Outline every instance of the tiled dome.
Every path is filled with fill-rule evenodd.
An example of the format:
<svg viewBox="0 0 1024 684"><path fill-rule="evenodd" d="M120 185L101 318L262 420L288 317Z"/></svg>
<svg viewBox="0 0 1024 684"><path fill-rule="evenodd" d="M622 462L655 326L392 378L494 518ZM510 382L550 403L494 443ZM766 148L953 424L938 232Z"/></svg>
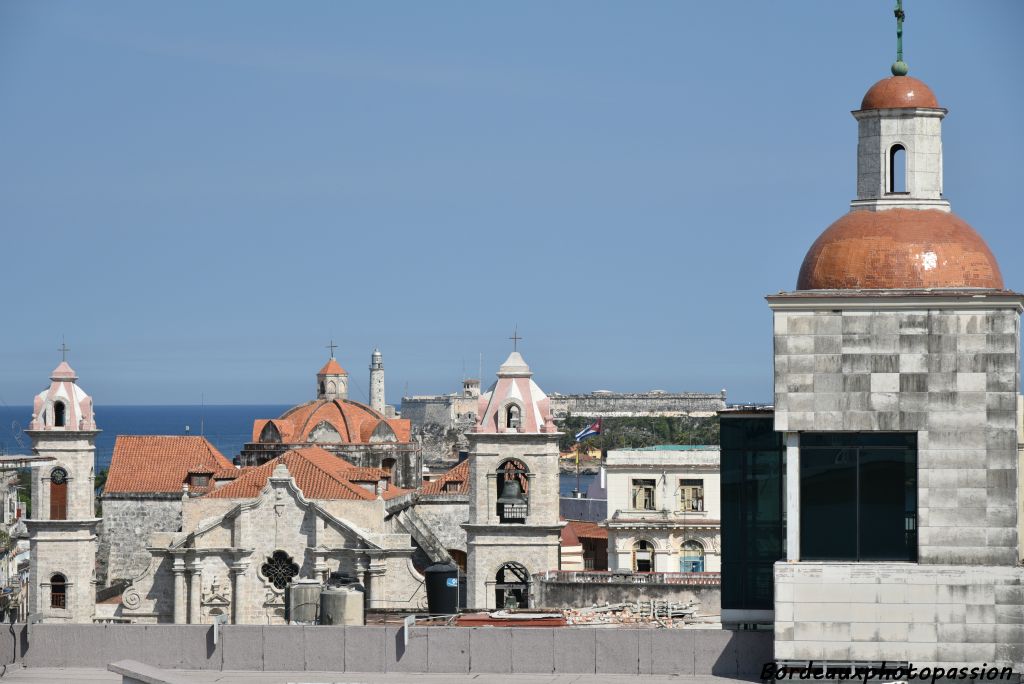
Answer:
<svg viewBox="0 0 1024 684"><path fill-rule="evenodd" d="M1005 288L997 262L983 239L971 226L954 214L937 210L891 209L882 211L851 211L829 226L810 248L802 264L797 285L797 290L836 289Z"/></svg>
<svg viewBox="0 0 1024 684"><path fill-rule="evenodd" d="M874 84L866 93L861 104L861 110L900 108L936 108L940 107L932 90L924 83L918 79L908 76L892 76L881 80Z"/></svg>

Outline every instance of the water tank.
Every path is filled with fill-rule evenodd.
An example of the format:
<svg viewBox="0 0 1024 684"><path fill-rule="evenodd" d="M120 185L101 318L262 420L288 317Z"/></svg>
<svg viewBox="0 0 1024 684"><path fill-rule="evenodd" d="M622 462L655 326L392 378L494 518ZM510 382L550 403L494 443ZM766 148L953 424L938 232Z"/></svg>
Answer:
<svg viewBox="0 0 1024 684"><path fill-rule="evenodd" d="M429 613L434 614L450 615L458 612L459 590L458 567L453 564L446 564L438 563L428 567L424 572Z"/></svg>
<svg viewBox="0 0 1024 684"><path fill-rule="evenodd" d="M350 584L338 586L327 586L320 592L320 625L335 625L360 626L364 624L364 592L362 586L357 584Z"/></svg>
<svg viewBox="0 0 1024 684"><path fill-rule="evenodd" d="M285 600L287 611L286 618L289 624L299 623L316 624L322 586L317 580L305 579L295 580L287 586Z"/></svg>

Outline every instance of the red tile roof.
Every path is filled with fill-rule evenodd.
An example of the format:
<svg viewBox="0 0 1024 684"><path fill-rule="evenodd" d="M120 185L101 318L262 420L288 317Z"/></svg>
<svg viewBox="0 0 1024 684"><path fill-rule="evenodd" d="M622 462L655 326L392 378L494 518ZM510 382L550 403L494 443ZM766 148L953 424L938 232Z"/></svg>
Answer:
<svg viewBox="0 0 1024 684"><path fill-rule="evenodd" d="M331 357L327 363L318 371L318 375L334 374L335 375L346 374L346 371L338 363L334 357Z"/></svg>
<svg viewBox="0 0 1024 684"><path fill-rule="evenodd" d="M119 435L116 439L112 458L103 494L181 493L189 472L215 473L228 469L233 469L231 462L203 437L190 436Z"/></svg>
<svg viewBox="0 0 1024 684"><path fill-rule="evenodd" d="M608 536L607 528L603 528L594 522L569 520L563 529L561 535L562 543L566 545L578 545L582 539L590 539L607 540Z"/></svg>
<svg viewBox="0 0 1024 684"><path fill-rule="evenodd" d="M420 493L427 494L452 493L469 493L469 460L464 460L452 468L439 478L435 480L423 483L420 489ZM458 486L455 490L446 487L450 482Z"/></svg>
<svg viewBox="0 0 1024 684"><path fill-rule="evenodd" d="M242 469L236 480L205 495L212 498L256 498L265 486L275 467L283 462L307 499L320 499L375 500L377 494L356 483L362 481L375 481L386 478L386 472L377 468L362 468L354 466L343 459L319 447L306 447L292 450L260 466ZM384 495L385 500L403 494L407 491L401 488L389 486Z"/></svg>

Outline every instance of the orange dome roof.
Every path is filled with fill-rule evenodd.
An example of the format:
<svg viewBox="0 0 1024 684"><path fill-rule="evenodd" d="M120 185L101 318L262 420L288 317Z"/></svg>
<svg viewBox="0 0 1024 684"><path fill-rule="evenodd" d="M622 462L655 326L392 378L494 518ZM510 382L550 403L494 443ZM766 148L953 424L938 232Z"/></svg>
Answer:
<svg viewBox="0 0 1024 684"><path fill-rule="evenodd" d="M832 289L1005 288L996 260L981 236L967 223L952 213L937 210L891 209L880 211L857 210L846 214L827 228L811 247L804 259L798 279L797 290Z"/></svg>
<svg viewBox="0 0 1024 684"><path fill-rule="evenodd" d="M924 83L918 79L908 76L892 76L881 80L874 84L866 93L861 104L861 110L899 108L936 108L940 107L932 90Z"/></svg>
<svg viewBox="0 0 1024 684"><path fill-rule="evenodd" d="M320 399L301 404L290 409L279 418L270 420L261 419L254 421L253 442L262 442L262 433L268 423L272 423L281 443L305 443L321 441L327 443L358 444L369 442L374 432L382 422L391 428L399 442L410 442L411 422L407 419L388 419L367 405L346 399L328 400Z"/></svg>

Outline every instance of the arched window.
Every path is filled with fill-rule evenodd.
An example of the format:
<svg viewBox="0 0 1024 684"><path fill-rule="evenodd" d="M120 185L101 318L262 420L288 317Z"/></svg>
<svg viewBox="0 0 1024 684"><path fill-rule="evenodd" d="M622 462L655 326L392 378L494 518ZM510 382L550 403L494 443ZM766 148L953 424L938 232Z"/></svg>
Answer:
<svg viewBox="0 0 1024 684"><path fill-rule="evenodd" d="M58 573L51 576L50 581L50 608L66 609L66 579L64 575Z"/></svg>
<svg viewBox="0 0 1024 684"><path fill-rule="evenodd" d="M393 475L392 474L393 470L396 463L396 459L392 458L386 458L382 460L381 468L386 471L389 477Z"/></svg>
<svg viewBox="0 0 1024 684"><path fill-rule="evenodd" d="M280 433L276 427L272 422L268 421L264 426L260 434L260 443L280 443L282 440Z"/></svg>
<svg viewBox="0 0 1024 684"><path fill-rule="evenodd" d="M501 609L529 608L530 595L530 576L525 566L516 562L507 562L500 567L495 578L496 608Z"/></svg>
<svg viewBox="0 0 1024 684"><path fill-rule="evenodd" d="M323 396L324 394L325 396L325 386L323 381L322 380L319 384L319 395Z"/></svg>
<svg viewBox="0 0 1024 684"><path fill-rule="evenodd" d="M67 519L67 471L61 467L57 467L52 470L50 474L50 520L63 520Z"/></svg>
<svg viewBox="0 0 1024 684"><path fill-rule="evenodd" d="M506 411L506 428L513 429L518 429L521 424L521 410L518 405L513 404L508 407Z"/></svg>
<svg viewBox="0 0 1024 684"><path fill-rule="evenodd" d="M689 540L682 545L680 559L680 572L704 572L704 565L705 553L704 548L698 541Z"/></svg>
<svg viewBox="0 0 1024 684"><path fill-rule="evenodd" d="M54 427L64 427L66 420L66 405L61 401L56 401L53 406L54 412Z"/></svg>
<svg viewBox="0 0 1024 684"><path fill-rule="evenodd" d="M529 488L528 469L524 463L513 458L502 463L497 470L497 513L500 523L511 523L524 524L528 515L529 499Z"/></svg>
<svg viewBox="0 0 1024 684"><path fill-rule="evenodd" d="M337 389L336 385L334 381L328 381L326 387L327 394L332 395L337 394Z"/></svg>
<svg viewBox="0 0 1024 684"><path fill-rule="evenodd" d="M906 150L902 145L896 144L890 149L889 160L889 193L906 193Z"/></svg>
<svg viewBox="0 0 1024 684"><path fill-rule="evenodd" d="M261 567L261 571L264 577L278 589L284 590L292 579L298 575L300 568L285 551L277 550L269 557Z"/></svg>
<svg viewBox="0 0 1024 684"><path fill-rule="evenodd" d="M638 540L633 547L633 572L652 572L654 568L654 546L648 540Z"/></svg>

